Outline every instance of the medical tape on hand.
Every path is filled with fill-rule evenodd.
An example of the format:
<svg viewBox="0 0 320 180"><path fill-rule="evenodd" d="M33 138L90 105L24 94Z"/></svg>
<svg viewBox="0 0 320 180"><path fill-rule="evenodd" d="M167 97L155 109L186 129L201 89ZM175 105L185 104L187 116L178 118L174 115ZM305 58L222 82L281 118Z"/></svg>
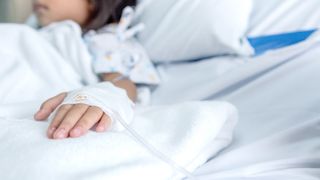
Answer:
<svg viewBox="0 0 320 180"><path fill-rule="evenodd" d="M94 85L82 88L83 89L76 90L69 92L67 96L61 105L80 104L85 104L87 105L101 108L110 118L112 122L112 127L108 130L115 131L122 131L125 129L122 125L118 120L118 117L115 117L115 113L120 117L125 120L128 125L132 122L134 115L134 109L133 111L134 104L128 97L125 91L121 89L116 87L112 84L108 82L105 82Z"/></svg>

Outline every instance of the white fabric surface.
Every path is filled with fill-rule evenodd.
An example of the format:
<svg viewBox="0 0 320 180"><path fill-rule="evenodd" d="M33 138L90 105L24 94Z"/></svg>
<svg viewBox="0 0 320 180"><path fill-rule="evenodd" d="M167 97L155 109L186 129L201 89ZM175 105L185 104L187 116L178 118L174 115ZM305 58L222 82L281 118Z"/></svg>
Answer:
<svg viewBox="0 0 320 180"><path fill-rule="evenodd" d="M286 32L288 32L318 28L320 27L320 1L318 0L260 0L253 0L253 8L251 16L247 34L250 36L257 36L275 34Z"/></svg>
<svg viewBox="0 0 320 180"><path fill-rule="evenodd" d="M139 34L138 38L146 49L152 60L157 62L170 61L181 61L197 59L214 55L229 54L248 54L252 53L252 49L245 41L241 41L247 28L252 5L252 0L162 0L141 0L138 10L137 22L143 22L146 27L144 31Z"/></svg>
<svg viewBox="0 0 320 180"><path fill-rule="evenodd" d="M0 32L3 36L0 45L0 56L4 63L0 68L0 124L3 128L0 132L0 179L13 180L28 179L33 180L44 179L141 179L142 174L144 179L168 179L184 177L168 164L149 152L145 144L138 144L128 131L101 133L89 132L86 136L76 139L68 139L56 141L46 138L46 130L50 121L40 122L34 121L32 117L36 111L43 99L62 91L69 91L81 87L85 84L95 83L96 78L86 79L82 77L95 77L90 68L90 64L86 66L90 59L86 52L83 44L79 43L80 34L72 34L74 26L68 22L64 22L69 26L63 26L59 28L48 28L39 33L27 27L16 25L0 25ZM144 108L137 108L134 119L130 126L147 142L165 157L191 172L231 143L234 128L237 121L237 111L231 104L224 102L190 102L171 106L167 106ZM104 93L98 92L107 100L112 100ZM132 110L127 116L121 118L131 118ZM88 91L73 91L77 93L88 93ZM91 87L99 87L99 85L91 85ZM78 54L77 50L85 52ZM121 116L124 112L118 112ZM54 33L51 37L49 32ZM96 95L97 89L95 93L90 95Z"/></svg>
<svg viewBox="0 0 320 180"><path fill-rule="evenodd" d="M92 57L88 50L87 46L83 41L82 35L82 31L79 25L72 21L65 21L54 23L44 28L40 29L40 34L47 40L64 59L66 61L74 68L76 72L81 78L81 83L85 85L96 83L98 79L95 73L93 73L92 61ZM31 42L26 41L27 44Z"/></svg>
<svg viewBox="0 0 320 180"><path fill-rule="evenodd" d="M153 97L153 104L164 104L199 99L214 99L227 100L236 105L240 113L240 122L236 130L236 137L231 147L228 148L195 172L198 179L237 180L241 179L256 180L267 180L271 179L278 180L288 179L299 180L318 180L320 176L319 153L319 141L320 131L319 125L320 99L318 95L320 88L317 82L320 80L319 47L315 42L300 44L289 48L272 52L256 58L234 58L228 57L211 59L194 63L164 66L159 67L164 81L162 86L157 89ZM10 112L19 108L20 116L25 118L33 104L27 102L27 106L21 104L13 109L8 106L0 108L4 114L10 114ZM298 1L302 3L307 1ZM309 45L314 46L312 49Z"/></svg>
<svg viewBox="0 0 320 180"><path fill-rule="evenodd" d="M167 104L197 99L214 99L231 101L239 110L239 124L236 129L236 136L231 146L200 168L195 173L197 179L210 180L214 179L223 180L281 180L285 179L302 180L318 180L320 176L319 152L320 142L320 84L320 63L318 59L320 52L319 34L315 34L315 36L300 44L268 53L255 58L245 58L227 57L215 58L192 63L169 65L163 65L159 67L164 83L153 94L153 104Z"/></svg>
<svg viewBox="0 0 320 180"><path fill-rule="evenodd" d="M83 84L91 84L97 82L97 78L92 72L91 63L91 59L89 54L81 40L81 32L71 23L66 22L67 25L55 29L55 34L51 28L45 29L40 34L36 31L28 27L22 25L0 24L0 31L1 37L0 46L0 56L2 57L0 75L0 85L1 89L0 96L0 101L2 104L37 100L42 99L42 100L68 90L76 89L83 86Z"/></svg>
<svg viewBox="0 0 320 180"><path fill-rule="evenodd" d="M85 136L77 139L49 140L46 136L46 130L49 122L37 122L32 119L30 114L24 118L18 118L20 111L16 111L16 107L6 107L12 114L6 113L6 117L0 118L0 124L3 129L0 133L0 172L0 179L15 180L24 179L28 180L53 179L69 180L76 179L163 179L183 178L170 166L151 154L148 150L134 140L128 132L113 132L101 133L90 132ZM221 102L196 102L170 106L145 108L138 111L131 126L137 132L157 149L177 163L191 172L213 155L217 153L231 142L233 129L237 118L236 110L230 104Z"/></svg>

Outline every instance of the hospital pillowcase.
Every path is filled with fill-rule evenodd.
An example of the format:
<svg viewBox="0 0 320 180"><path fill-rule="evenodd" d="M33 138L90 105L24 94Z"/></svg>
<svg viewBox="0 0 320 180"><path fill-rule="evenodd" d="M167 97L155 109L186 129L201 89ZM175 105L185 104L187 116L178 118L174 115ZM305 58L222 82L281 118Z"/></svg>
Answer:
<svg viewBox="0 0 320 180"><path fill-rule="evenodd" d="M252 6L252 0L141 0L137 10L137 21L142 22L146 25L145 30L138 37L147 50L152 60L156 62L189 60L218 55L227 54L238 54L247 55L252 52L251 47L242 39L247 28Z"/></svg>

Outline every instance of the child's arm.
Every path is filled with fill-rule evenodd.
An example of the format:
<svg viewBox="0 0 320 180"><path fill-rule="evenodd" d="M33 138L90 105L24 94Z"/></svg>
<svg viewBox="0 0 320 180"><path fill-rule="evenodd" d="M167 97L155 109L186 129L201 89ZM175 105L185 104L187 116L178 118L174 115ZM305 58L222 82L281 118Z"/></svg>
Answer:
<svg viewBox="0 0 320 180"><path fill-rule="evenodd" d="M128 97L134 102L136 101L137 95L137 91L136 86L131 80L127 78L122 78L124 77L122 74L118 73L104 73L106 74L102 74L101 76L103 80L104 81L108 81L112 83L116 86L125 90L126 90Z"/></svg>

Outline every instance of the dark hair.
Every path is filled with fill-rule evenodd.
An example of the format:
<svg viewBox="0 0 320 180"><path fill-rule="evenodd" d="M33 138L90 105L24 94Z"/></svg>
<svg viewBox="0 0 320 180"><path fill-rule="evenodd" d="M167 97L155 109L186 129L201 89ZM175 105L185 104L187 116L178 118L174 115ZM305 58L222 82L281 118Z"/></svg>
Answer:
<svg viewBox="0 0 320 180"><path fill-rule="evenodd" d="M122 13L123 9L128 6L136 6L137 2L137 0L90 0L90 2L93 6L93 10L91 14L91 16L88 22L83 28L84 32L91 30L96 30L103 27L104 26L111 23L118 23L120 20Z"/></svg>

